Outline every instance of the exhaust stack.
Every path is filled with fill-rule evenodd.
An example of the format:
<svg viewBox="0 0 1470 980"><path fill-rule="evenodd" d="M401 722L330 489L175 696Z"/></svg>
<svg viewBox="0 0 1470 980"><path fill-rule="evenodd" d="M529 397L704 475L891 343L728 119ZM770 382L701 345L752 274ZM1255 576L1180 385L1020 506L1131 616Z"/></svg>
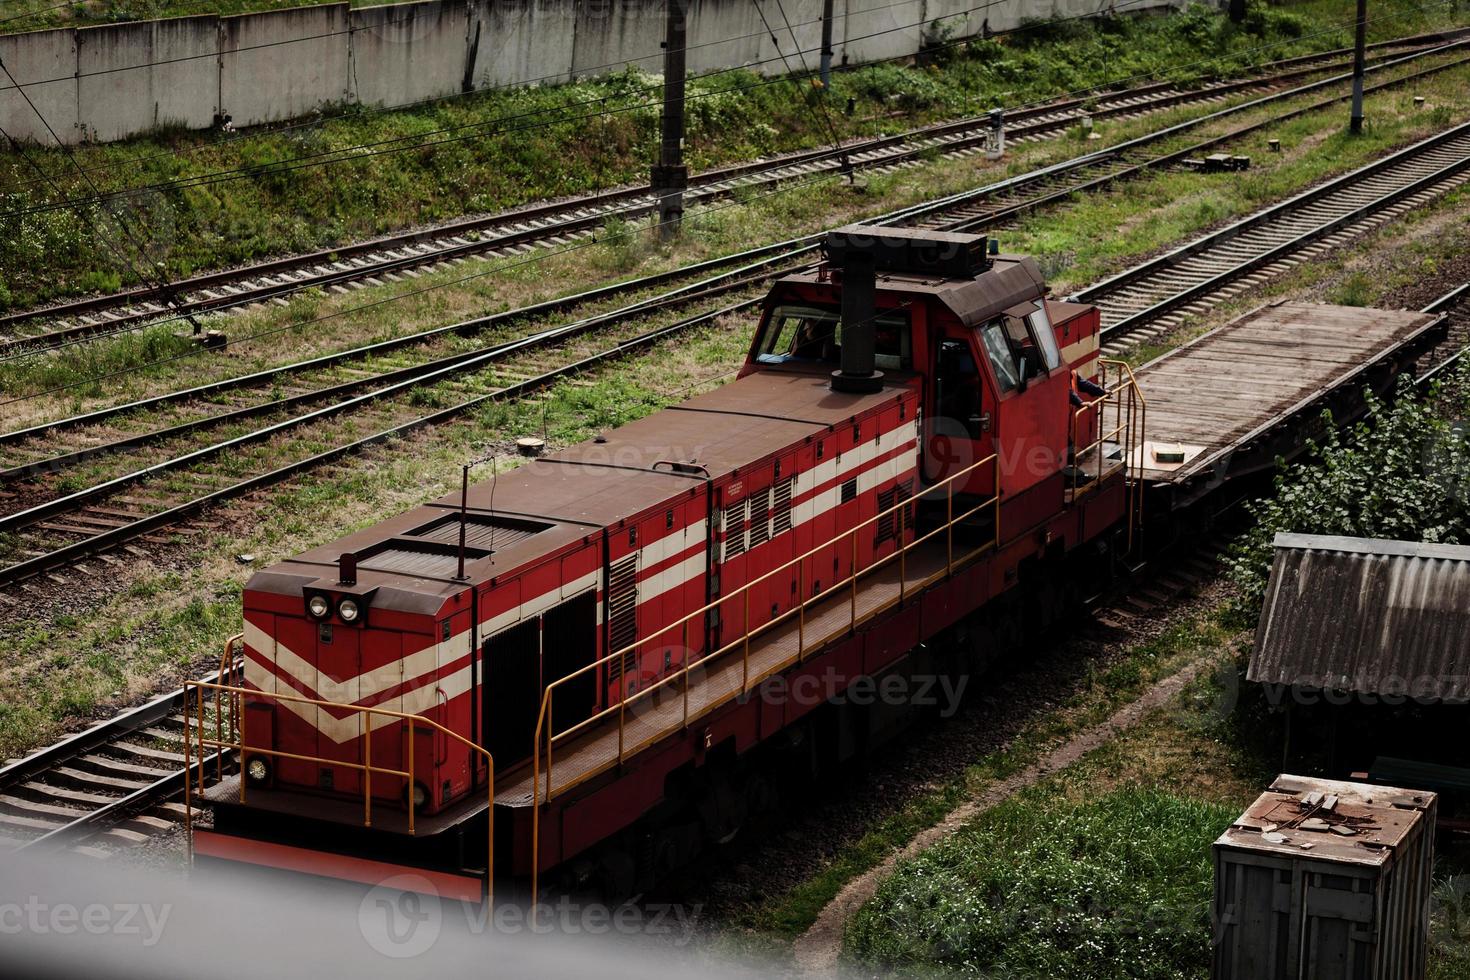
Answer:
<svg viewBox="0 0 1470 980"><path fill-rule="evenodd" d="M873 251L851 248L842 256L841 353L841 369L832 373L831 386L834 391L850 393L869 393L881 390L884 375L875 368L876 271Z"/></svg>
<svg viewBox="0 0 1470 980"><path fill-rule="evenodd" d="M879 271L943 279L975 279L991 267L986 236L855 224L829 232L825 245L828 264L840 272L842 289L842 329L841 370L832 373L831 387L835 391L857 393L880 391L884 377L876 368L876 276Z"/></svg>

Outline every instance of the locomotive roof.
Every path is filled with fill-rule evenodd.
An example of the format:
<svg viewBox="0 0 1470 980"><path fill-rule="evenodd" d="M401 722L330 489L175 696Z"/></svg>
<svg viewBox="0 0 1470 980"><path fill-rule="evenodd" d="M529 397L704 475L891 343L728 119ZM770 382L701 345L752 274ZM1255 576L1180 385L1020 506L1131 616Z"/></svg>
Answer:
<svg viewBox="0 0 1470 980"><path fill-rule="evenodd" d="M895 400L907 384L907 375L894 374L883 390L869 395L831 392L825 368L755 373L599 436L469 487L466 574L472 583L510 572L695 488L704 480L704 473L676 473L660 461L695 462L716 479L802 442L805 438ZM256 573L247 589L299 597L308 586L333 587L338 559L344 552L357 555L357 592L378 588L372 606L433 615L465 585L452 579L456 568L461 495L455 492Z"/></svg>
<svg viewBox="0 0 1470 980"><path fill-rule="evenodd" d="M932 296L946 307L967 327L973 327L1023 302L1036 299L1044 294L1046 287L1040 268L1032 258L1019 256L995 256L991 269L974 278L925 277L919 274L878 271L877 284L880 295L885 292L919 296ZM840 272L825 265L786 276L778 282L806 285L840 283Z"/></svg>

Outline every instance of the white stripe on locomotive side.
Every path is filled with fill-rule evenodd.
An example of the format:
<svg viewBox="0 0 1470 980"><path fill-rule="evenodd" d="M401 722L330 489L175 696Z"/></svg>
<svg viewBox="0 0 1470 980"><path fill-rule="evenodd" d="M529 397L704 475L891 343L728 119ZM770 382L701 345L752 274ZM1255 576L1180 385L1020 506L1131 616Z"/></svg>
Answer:
<svg viewBox="0 0 1470 980"><path fill-rule="evenodd" d="M1062 349L1061 353L1064 364L1073 365L1099 350L1099 338L1095 332L1083 337Z"/></svg>
<svg viewBox="0 0 1470 980"><path fill-rule="evenodd" d="M904 478L917 470L917 456L905 456L903 450L917 450L919 423L918 417L794 476L793 499L832 480L833 486L792 507L792 531L840 505L841 485L856 470L859 496L891 480ZM315 697L344 704L360 703L400 685L412 685L432 675L444 662L458 659L469 651L470 631L464 631L402 659L340 682L327 676L282 643L246 621L246 644L306 686L306 677L316 676ZM479 624L481 635L488 637L601 584L602 573L599 568L532 598ZM411 714L426 711L436 705L440 689L449 700L469 691L481 672L478 663L467 665L437 685L427 684L402 693L397 709ZM706 574L708 556L703 548L639 583L639 605L653 600ZM702 518L678 532L667 535L639 549L640 567L647 568L706 541L708 523ZM361 724L359 717L338 718L311 706L282 700L280 704L339 744L360 736ZM246 656L245 679L263 692L276 693L277 677L267 667ZM396 721L390 716L374 716L374 731ZM900 451L873 467L869 463L895 450ZM599 601L597 622L602 623L602 605Z"/></svg>

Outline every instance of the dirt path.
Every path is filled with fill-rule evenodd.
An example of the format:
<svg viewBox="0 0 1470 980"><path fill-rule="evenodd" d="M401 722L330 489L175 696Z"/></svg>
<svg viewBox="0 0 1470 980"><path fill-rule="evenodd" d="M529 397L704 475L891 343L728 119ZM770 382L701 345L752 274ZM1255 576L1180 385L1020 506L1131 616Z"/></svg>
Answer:
<svg viewBox="0 0 1470 980"><path fill-rule="evenodd" d="M880 883L890 876L900 861L912 858L957 830L978 815L1052 773L1066 767L1134 725L1150 711L1168 702L1200 674L1208 661L1201 660L1156 683L1139 698L1120 709L1107 720L1079 734L1033 766L993 785L979 796L956 807L938 823L915 836L904 848L888 856L883 862L848 883L823 909L812 926L796 940L793 950L798 967L808 974L830 974L836 970L845 925L851 916L874 895Z"/></svg>

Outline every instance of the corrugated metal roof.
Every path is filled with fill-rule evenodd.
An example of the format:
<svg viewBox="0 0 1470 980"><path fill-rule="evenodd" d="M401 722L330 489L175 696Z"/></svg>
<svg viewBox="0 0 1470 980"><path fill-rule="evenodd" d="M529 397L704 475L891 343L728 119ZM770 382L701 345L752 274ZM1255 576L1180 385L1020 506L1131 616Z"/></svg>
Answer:
<svg viewBox="0 0 1470 980"><path fill-rule="evenodd" d="M1256 682L1410 697L1419 700L1470 700L1470 547L1383 540L1279 533L1274 542L1275 557L1247 677Z"/></svg>

